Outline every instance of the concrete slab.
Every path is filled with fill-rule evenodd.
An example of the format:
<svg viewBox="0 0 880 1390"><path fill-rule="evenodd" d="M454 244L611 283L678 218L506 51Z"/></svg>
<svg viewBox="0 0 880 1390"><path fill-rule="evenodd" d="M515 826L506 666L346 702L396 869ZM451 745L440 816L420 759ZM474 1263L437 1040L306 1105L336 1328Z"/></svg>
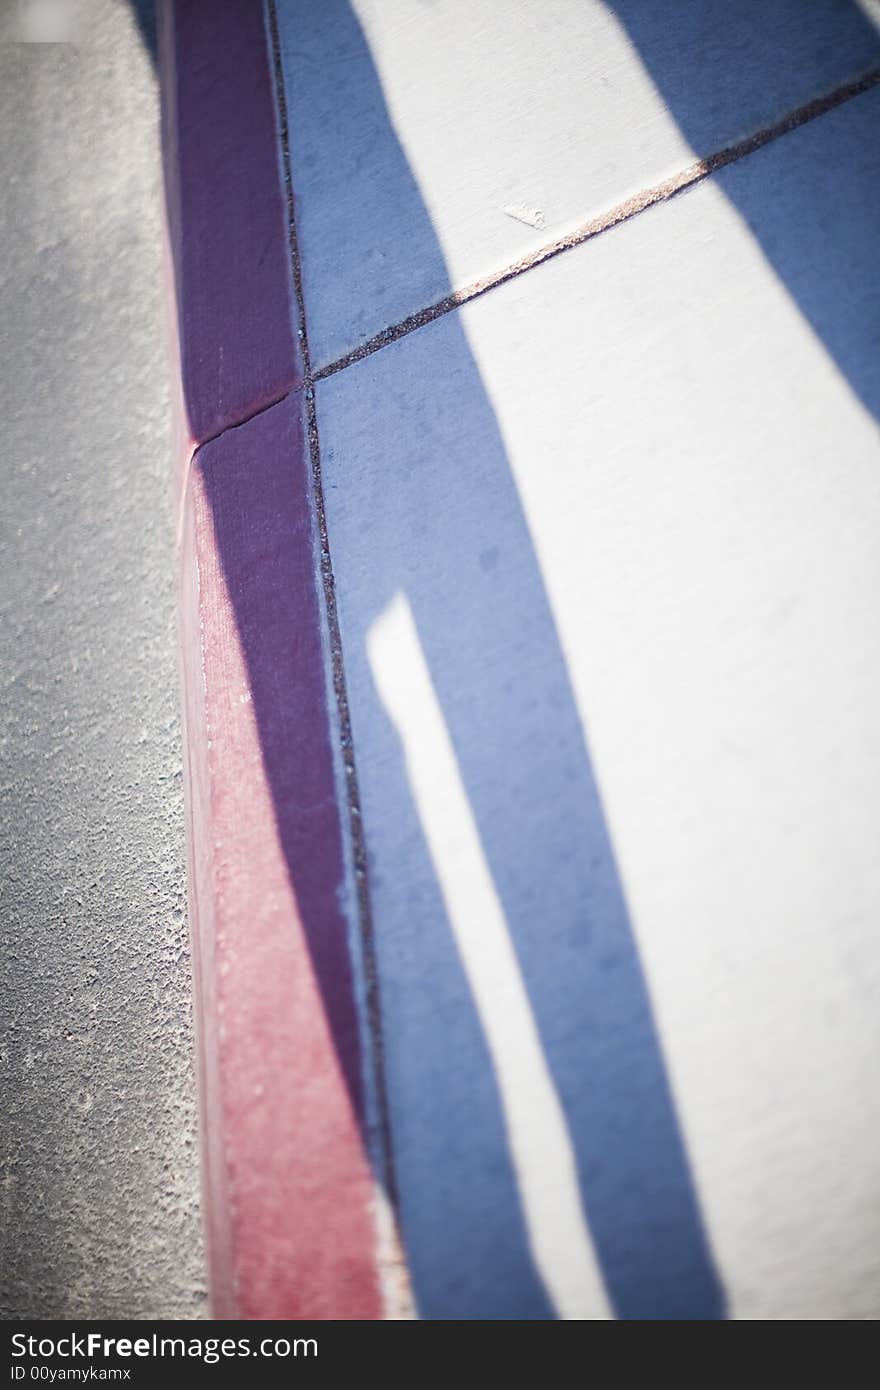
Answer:
<svg viewBox="0 0 880 1390"><path fill-rule="evenodd" d="M880 593L879 282L880 93L871 92L764 148L713 179L321 381L317 393L324 484L367 846L385 1023L386 1067L403 1228L419 1310L430 1317L539 1317L567 1309L559 1294L576 1262L602 1276L581 1281L581 1315L860 1318L879 1314L876 1055L880 1039L880 884L874 832L880 816ZM504 1077L526 1057L532 1093L565 1121L552 1158L561 1174L573 1160L584 1217L543 1249L534 1240L532 1181L539 1151L521 1134ZM351 204L323 229L339 272L337 296L311 243L312 289L324 352L337 350L346 273L364 278ZM315 68L308 35L298 62L312 101L366 61L337 10L338 56ZM301 160L305 235L342 181L331 156ZM372 171L384 165L365 112L357 154ZM497 1023L506 1001L520 1022L510 1036ZM392 311L379 274L370 304Z"/></svg>
<svg viewBox="0 0 880 1390"><path fill-rule="evenodd" d="M880 4L867 0L708 0L672 9L631 0L521 0L503 5L484 0L462 5L449 0L414 7L403 0L330 0L317 9L303 0L276 0L290 126L298 221L313 364L319 368L431 303L495 273L695 161L766 127L800 106L880 64Z"/></svg>

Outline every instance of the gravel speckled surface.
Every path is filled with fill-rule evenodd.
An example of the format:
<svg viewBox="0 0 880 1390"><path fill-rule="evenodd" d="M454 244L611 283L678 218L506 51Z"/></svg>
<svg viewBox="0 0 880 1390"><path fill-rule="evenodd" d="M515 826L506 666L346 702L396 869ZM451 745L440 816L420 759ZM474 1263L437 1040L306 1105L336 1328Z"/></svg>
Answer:
<svg viewBox="0 0 880 1390"><path fill-rule="evenodd" d="M0 610L2 614L2 853L0 1033L0 1314L6 1317L197 1317L205 1311L184 861L181 758L175 647L168 412L161 273L161 194L155 75L136 18L123 0L91 0L78 46L0 43L0 239L0 405L3 489L0 495Z"/></svg>

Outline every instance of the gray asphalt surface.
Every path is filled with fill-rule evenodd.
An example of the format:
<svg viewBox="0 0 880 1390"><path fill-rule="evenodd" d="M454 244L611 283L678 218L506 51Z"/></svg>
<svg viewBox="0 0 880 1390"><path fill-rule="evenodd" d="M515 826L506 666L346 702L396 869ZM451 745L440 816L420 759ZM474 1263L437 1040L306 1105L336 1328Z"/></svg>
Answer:
<svg viewBox="0 0 880 1390"><path fill-rule="evenodd" d="M176 663L167 384L161 274L161 198L156 81L136 17L123 0L89 0L78 46L0 42L0 325L2 708L0 1043L0 1315L7 1317L194 1317L205 1312L185 885L180 741Z"/></svg>

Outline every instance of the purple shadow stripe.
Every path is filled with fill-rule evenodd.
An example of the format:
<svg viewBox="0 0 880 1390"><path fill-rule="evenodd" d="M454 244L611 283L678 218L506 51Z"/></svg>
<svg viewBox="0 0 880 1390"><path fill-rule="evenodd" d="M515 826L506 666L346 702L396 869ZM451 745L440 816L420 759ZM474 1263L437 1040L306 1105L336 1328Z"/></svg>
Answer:
<svg viewBox="0 0 880 1390"><path fill-rule="evenodd" d="M252 415L303 383L302 363L295 332L286 217L278 167L276 116L262 5L252 0L162 0L160 38L166 188L176 282L183 391L191 438L198 444Z"/></svg>

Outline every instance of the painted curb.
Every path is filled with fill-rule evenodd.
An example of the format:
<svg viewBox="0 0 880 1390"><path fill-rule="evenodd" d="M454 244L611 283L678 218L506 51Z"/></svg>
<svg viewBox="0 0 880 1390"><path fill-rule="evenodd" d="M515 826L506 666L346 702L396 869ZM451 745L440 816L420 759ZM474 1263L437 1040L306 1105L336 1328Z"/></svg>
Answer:
<svg viewBox="0 0 880 1390"><path fill-rule="evenodd" d="M279 173L275 104L262 7L251 0L164 0L159 18L168 219L180 370L174 385L180 419L180 619L191 924L200 1071L204 1196L213 1315L224 1318L382 1318L377 1258L377 1186L368 1156L359 1014L345 908L347 878L318 572L310 472L285 210Z"/></svg>

